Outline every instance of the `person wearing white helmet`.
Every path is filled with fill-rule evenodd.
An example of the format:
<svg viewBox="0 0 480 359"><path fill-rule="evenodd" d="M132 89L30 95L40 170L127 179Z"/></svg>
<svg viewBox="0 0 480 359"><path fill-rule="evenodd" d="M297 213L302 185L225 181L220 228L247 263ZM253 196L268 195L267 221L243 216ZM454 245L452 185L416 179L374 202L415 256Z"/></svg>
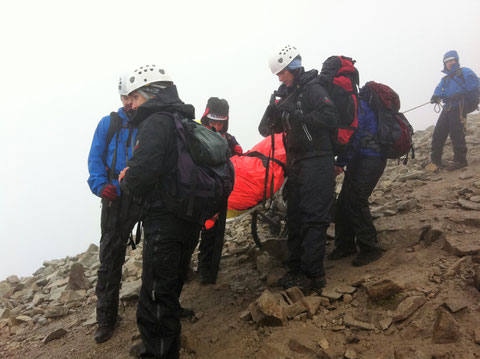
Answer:
<svg viewBox="0 0 480 359"><path fill-rule="evenodd" d="M129 236L140 215L140 207L132 198L121 191L118 184L118 176L121 170L126 167L126 162L132 155L137 129L128 125L127 114L131 108L132 102L126 87L126 75L122 75L118 83L118 90L123 107L102 118L98 125L94 134L88 159L88 166L89 174L88 183L92 192L101 198L102 207L101 216L101 234L99 252L100 266L98 270L98 278L96 287L97 303L97 315L98 327L95 333L94 338L97 343L102 343L111 338L117 321L118 313L119 291L125 254Z"/></svg>
<svg viewBox="0 0 480 359"><path fill-rule="evenodd" d="M155 65L145 65L134 70L128 77L127 87L135 112L132 123L139 127L134 153L120 177L121 188L135 197L142 197L144 205L144 232L142 284L137 307L137 323L143 342L131 347L131 355L144 357L167 358L179 358L181 325L179 320L183 311L178 300L188 271L192 253L197 244L200 231L200 224L185 220L168 209L165 204L165 181L176 172L178 158L176 124L173 116L179 116L183 119L194 119L194 107L183 103L180 99L175 85L172 79L162 67Z"/></svg>
<svg viewBox="0 0 480 359"><path fill-rule="evenodd" d="M290 271L277 282L285 288L296 286L307 292L313 291L320 293L325 284L325 273L323 265L325 249L326 232L330 222L329 214L334 186L334 157L332 137L336 130L338 114L327 92L317 80L318 70L305 71L302 65L302 58L297 48L292 45L287 45L273 53L269 60L270 69L278 78L282 84L272 97L259 126L259 132L265 137L274 133L286 133L287 164L288 180L286 186L288 197L287 207L289 263Z"/></svg>

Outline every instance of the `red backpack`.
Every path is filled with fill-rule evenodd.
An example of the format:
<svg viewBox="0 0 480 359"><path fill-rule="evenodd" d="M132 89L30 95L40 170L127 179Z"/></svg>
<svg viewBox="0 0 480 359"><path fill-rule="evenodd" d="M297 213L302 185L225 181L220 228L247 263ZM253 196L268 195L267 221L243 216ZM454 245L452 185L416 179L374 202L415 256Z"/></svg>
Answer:
<svg viewBox="0 0 480 359"><path fill-rule="evenodd" d="M319 81L327 91L336 108L339 115L339 121L337 130L333 139L335 154L342 154L350 148L353 135L358 130L358 97L359 75L358 70L354 67L355 61L348 57L342 56L331 56L324 62L320 73L318 77Z"/></svg>
<svg viewBox="0 0 480 359"><path fill-rule="evenodd" d="M370 81L365 84L360 91L360 97L366 100L377 115L378 123L377 141L388 159L399 159L406 154L404 162L405 165L408 160L408 153L412 149L412 158L415 158L413 143L413 129L403 113L398 112L400 108L400 100L398 94L388 86L383 84Z"/></svg>

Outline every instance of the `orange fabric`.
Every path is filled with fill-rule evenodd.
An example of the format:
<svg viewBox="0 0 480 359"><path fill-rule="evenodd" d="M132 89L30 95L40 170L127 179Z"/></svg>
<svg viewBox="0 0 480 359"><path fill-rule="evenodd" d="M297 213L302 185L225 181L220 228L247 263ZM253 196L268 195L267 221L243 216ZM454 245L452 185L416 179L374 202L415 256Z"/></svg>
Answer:
<svg viewBox="0 0 480 359"><path fill-rule="evenodd" d="M235 185L228 201L228 209L239 210L244 210L252 207L258 204L263 200L265 184L266 169L263 164L261 158L237 155L230 158L235 168ZM282 186L284 180L284 172L281 166L275 162L269 161L269 175L267 189L267 198L269 198L272 172L274 177L274 193ZM282 134L275 134L275 148L274 157L286 165L286 153L282 138ZM261 141L250 150L246 154L256 151L261 153L268 157L271 156L271 137L269 136Z"/></svg>

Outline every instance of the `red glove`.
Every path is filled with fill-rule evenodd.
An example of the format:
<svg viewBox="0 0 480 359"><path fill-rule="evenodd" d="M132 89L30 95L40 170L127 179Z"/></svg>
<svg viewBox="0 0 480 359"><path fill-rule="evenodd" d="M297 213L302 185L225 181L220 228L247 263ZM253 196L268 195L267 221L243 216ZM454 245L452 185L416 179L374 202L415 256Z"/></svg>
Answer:
<svg viewBox="0 0 480 359"><path fill-rule="evenodd" d="M118 196L116 186L115 186L111 184L106 184L102 189L100 193L101 198L102 198L109 201L114 201Z"/></svg>
<svg viewBox="0 0 480 359"><path fill-rule="evenodd" d="M234 146L233 152L236 154L242 154L243 152L243 150L241 146L237 144L237 145Z"/></svg>

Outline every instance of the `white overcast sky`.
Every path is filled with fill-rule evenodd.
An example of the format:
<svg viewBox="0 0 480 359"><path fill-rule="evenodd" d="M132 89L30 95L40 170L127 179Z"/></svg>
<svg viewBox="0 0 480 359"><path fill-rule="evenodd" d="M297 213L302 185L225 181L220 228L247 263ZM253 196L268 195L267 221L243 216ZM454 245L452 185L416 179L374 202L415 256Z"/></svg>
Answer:
<svg viewBox="0 0 480 359"><path fill-rule="evenodd" d="M10 274L29 275L46 260L71 256L86 250L89 244L99 242L100 200L91 193L87 184L87 157L94 131L100 118L121 106L116 88L119 73L147 63L161 64L174 78L183 101L194 105L199 118L210 95L225 98L230 102L230 131L247 150L260 140L257 127L271 93L279 85L266 64L271 52L286 44L294 44L301 52L305 69L318 68L328 56L341 54L356 58L362 84L370 80L388 84L400 94L403 110L428 102L441 75L443 53L452 49L458 50L461 65L472 68L480 76L480 0L386 1L297 0L191 1L79 1L1 1L0 97L1 101L0 140L3 156L0 180L0 280ZM420 130L435 123L436 117L431 104L407 114L414 128Z"/></svg>

